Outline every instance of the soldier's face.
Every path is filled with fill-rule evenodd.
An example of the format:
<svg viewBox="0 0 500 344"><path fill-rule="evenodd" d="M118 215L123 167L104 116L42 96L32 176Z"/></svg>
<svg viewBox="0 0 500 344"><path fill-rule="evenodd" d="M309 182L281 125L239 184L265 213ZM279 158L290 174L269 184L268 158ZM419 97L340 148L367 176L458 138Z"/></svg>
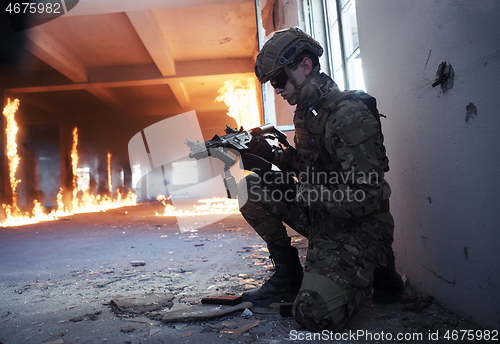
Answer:
<svg viewBox="0 0 500 344"><path fill-rule="evenodd" d="M295 87L293 83L288 78L286 82L282 88L276 87L275 88L277 94L283 96L281 97L289 103L289 104L293 106L297 104L299 100L295 93ZM304 74L301 70L301 68L294 69L289 70L295 79L297 84L301 85L305 78Z"/></svg>
<svg viewBox="0 0 500 344"><path fill-rule="evenodd" d="M294 85L288 77L286 83L284 83L284 79L278 78L271 82L277 93L291 105L297 105L301 101L307 98L307 96L311 93L311 89L310 85L303 85L304 81L311 72L312 68L312 62L310 58L306 57L299 63L294 67L290 68L290 71L295 80L295 84L303 86L299 95L295 93L296 90ZM283 73L286 74L284 70Z"/></svg>

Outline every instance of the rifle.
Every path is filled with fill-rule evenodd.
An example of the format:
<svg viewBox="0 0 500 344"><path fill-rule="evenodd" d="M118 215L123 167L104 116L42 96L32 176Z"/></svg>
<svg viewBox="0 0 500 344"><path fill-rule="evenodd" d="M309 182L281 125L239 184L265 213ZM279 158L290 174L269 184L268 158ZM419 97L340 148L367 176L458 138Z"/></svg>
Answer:
<svg viewBox="0 0 500 344"><path fill-rule="evenodd" d="M271 163L264 159L251 153L245 152L249 147L248 145L253 137L261 136L266 139L277 139L279 143L287 148L291 147L285 134L271 124L264 124L264 125L245 131L242 127L238 130L226 125L225 131L226 135L221 136L215 135L211 140L200 143L199 141L194 142L186 138L186 143L190 148L189 157L199 160L211 156L220 160L224 163L225 183L229 198L234 198L233 187L237 187L233 176L229 173L229 168L236 163L236 159L228 153L228 151L235 150L239 152L241 156L241 161L245 170L253 170L259 172L271 171Z"/></svg>
<svg viewBox="0 0 500 344"><path fill-rule="evenodd" d="M186 143L190 148L191 152L188 157L199 160L211 156L220 160L228 167L232 166L237 160L226 152L231 149L240 151L242 154L256 156L250 153L241 152L249 148L248 144L255 136L261 136L267 139L276 139L287 148L291 147L285 134L271 124L267 124L245 131L242 127L238 130L232 128L228 125L224 130L227 135L221 136L215 135L211 140L201 143L192 141L187 139ZM246 165L244 160L244 168L249 170L253 169ZM265 160L259 157L260 159Z"/></svg>

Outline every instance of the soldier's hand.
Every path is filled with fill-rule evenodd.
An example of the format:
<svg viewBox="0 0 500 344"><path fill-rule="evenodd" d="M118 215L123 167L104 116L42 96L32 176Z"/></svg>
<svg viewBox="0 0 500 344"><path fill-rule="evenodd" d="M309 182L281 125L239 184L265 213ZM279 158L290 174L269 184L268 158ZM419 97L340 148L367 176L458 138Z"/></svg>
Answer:
<svg viewBox="0 0 500 344"><path fill-rule="evenodd" d="M248 144L249 147L248 152L249 153L259 156L268 161L271 162L274 160L274 154L273 147L268 143L266 139L260 136L257 136L252 138L252 139Z"/></svg>

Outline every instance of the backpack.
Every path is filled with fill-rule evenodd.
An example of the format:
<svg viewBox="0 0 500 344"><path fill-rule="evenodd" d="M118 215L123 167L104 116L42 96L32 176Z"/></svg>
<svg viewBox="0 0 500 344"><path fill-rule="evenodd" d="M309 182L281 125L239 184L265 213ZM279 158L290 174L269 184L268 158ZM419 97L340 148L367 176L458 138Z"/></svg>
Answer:
<svg viewBox="0 0 500 344"><path fill-rule="evenodd" d="M380 117L387 117L384 115L379 113L377 106L376 99L372 96L363 91L359 90L352 90L350 91L343 91L336 93L326 100L321 107L319 111L322 112L328 112L334 109L341 102L347 99L353 99L362 101L367 107L373 115L379 124L380 128L380 132L383 140L382 127ZM321 151L320 156L327 161L331 160L327 152ZM389 160L387 156L385 158L387 161L387 166L384 170L384 172L389 172ZM323 121L326 121L326 116L323 116Z"/></svg>

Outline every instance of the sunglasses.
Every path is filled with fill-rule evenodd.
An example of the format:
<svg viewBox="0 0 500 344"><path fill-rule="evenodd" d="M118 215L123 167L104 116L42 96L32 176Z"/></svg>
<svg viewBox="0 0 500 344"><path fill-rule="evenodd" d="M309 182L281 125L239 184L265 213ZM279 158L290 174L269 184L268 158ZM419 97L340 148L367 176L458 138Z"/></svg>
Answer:
<svg viewBox="0 0 500 344"><path fill-rule="evenodd" d="M284 69L275 77L270 79L270 82L273 88L277 89L278 88L283 89L285 86L289 78L288 75ZM288 66L289 70L295 68L301 61L300 60L295 62Z"/></svg>
<svg viewBox="0 0 500 344"><path fill-rule="evenodd" d="M277 75L277 76L269 80L273 88L278 89L276 88L282 89L284 88L288 80L288 76L284 69Z"/></svg>

